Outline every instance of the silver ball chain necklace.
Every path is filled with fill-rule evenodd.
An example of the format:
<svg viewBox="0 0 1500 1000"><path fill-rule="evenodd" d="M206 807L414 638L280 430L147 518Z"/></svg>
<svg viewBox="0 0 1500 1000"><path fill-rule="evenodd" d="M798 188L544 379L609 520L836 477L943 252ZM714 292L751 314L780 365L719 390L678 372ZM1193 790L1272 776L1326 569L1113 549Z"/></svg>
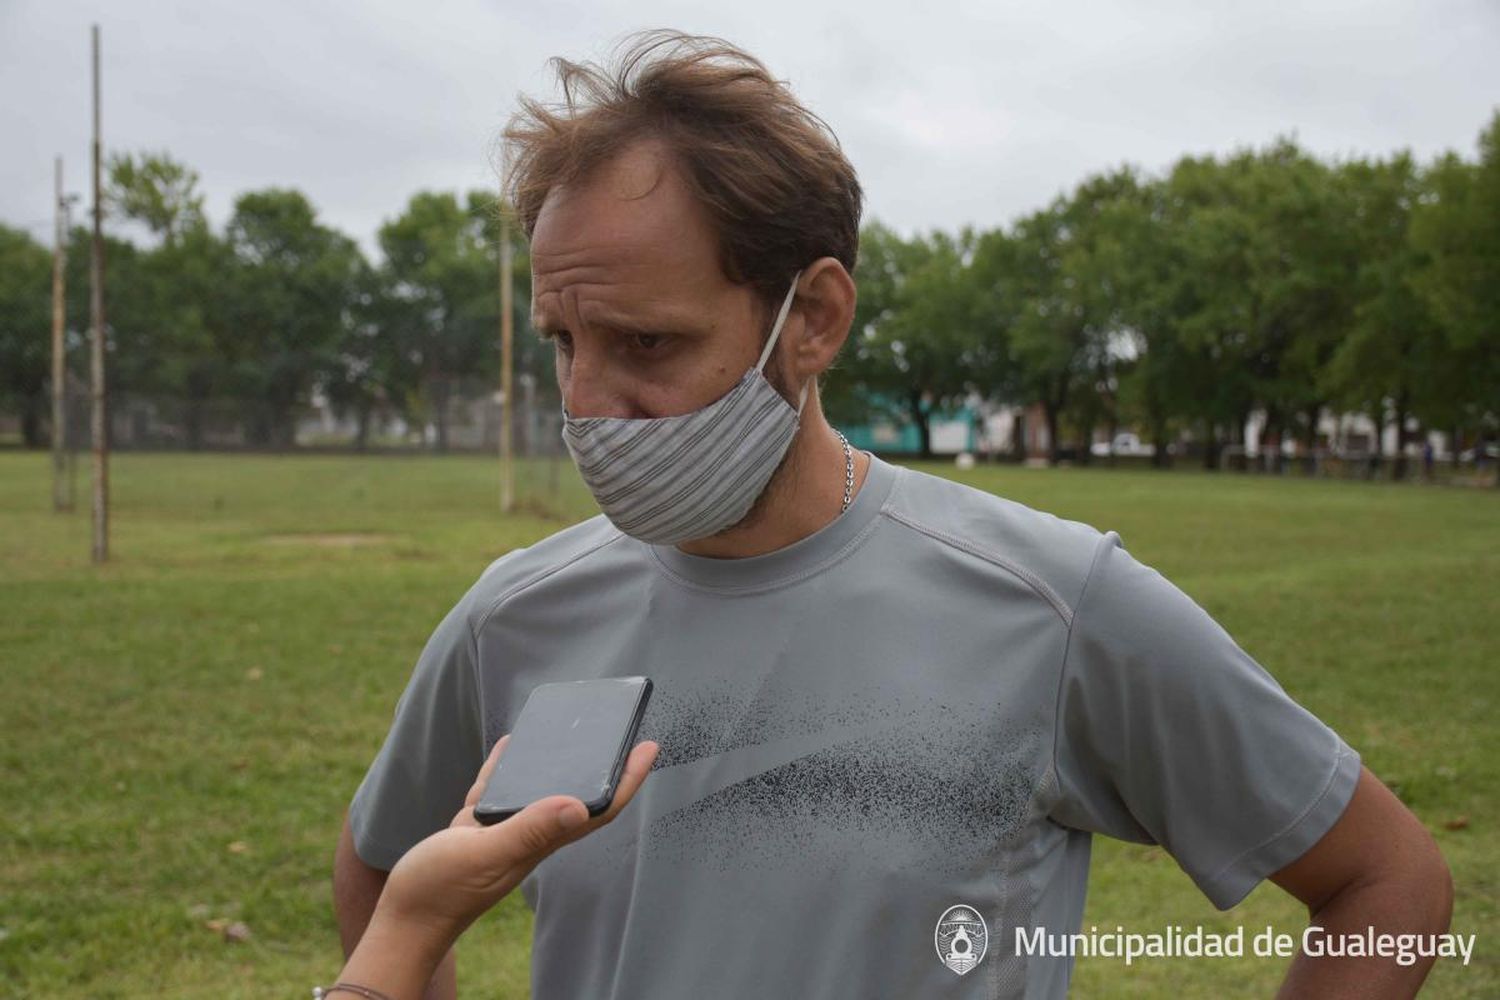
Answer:
<svg viewBox="0 0 1500 1000"><path fill-rule="evenodd" d="M835 430L842 444L845 459L846 471L845 486L842 505L841 514L847 510L851 503L854 480L852 449L844 434Z"/></svg>

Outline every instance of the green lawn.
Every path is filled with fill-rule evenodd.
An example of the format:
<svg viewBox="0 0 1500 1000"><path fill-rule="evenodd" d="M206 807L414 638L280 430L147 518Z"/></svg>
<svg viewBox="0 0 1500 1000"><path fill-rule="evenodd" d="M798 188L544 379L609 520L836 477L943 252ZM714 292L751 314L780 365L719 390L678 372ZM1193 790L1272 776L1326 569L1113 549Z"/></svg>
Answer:
<svg viewBox="0 0 1500 1000"><path fill-rule="evenodd" d="M296 997L340 968L328 877L343 809L385 734L396 699L429 632L492 558L562 526L538 514L498 517L496 466L490 459L117 455L112 564L90 567L88 513L52 514L47 455L0 452L0 996L48 997ZM1452 865L1459 894L1453 930L1479 935L1474 965L1439 965L1424 997L1500 996L1500 940L1496 728L1500 606L1500 498L1495 491L1143 471L1002 469L964 472L964 481L1066 517L1118 530L1127 546L1202 603L1299 700L1339 731L1433 831ZM1267 882L1230 914L1218 914L1160 850L1097 839L1086 923L1146 932L1170 923L1301 931L1300 907ZM1270 996L1280 974L1277 960L1120 963L1080 959L1076 996ZM460 990L468 996L525 996L530 912L513 896L471 929L460 948ZM547 467L528 468L522 490L577 518L594 510L565 459L552 494ZM254 936L231 944L205 925L212 920L243 920ZM78 500L87 504L87 456L82 456Z"/></svg>

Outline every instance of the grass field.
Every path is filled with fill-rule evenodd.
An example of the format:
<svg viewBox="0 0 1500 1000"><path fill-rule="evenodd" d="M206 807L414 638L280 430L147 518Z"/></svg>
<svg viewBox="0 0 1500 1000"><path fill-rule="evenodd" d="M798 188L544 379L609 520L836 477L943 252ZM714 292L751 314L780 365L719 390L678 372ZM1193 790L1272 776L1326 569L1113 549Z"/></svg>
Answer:
<svg viewBox="0 0 1500 1000"><path fill-rule="evenodd" d="M0 997L301 997L341 967L330 902L330 862L344 807L384 737L396 699L429 632L492 558L562 526L539 514L498 517L496 469L490 459L117 455L113 465L113 563L90 567L86 468L80 468L80 511L53 515L46 455L0 452ZM1496 711L1500 709L1500 497L1493 491L1144 471L926 468L1121 535L1126 545L1200 602L1300 701L1338 730L1432 830L1452 865L1458 894L1453 930L1479 935L1474 965L1439 964L1424 997L1500 996L1500 858ZM1147 932L1171 924L1300 932L1302 909L1268 882L1227 915L1216 912L1161 850L1098 839L1085 924ZM1278 960L1078 961L1075 996L1271 996L1282 971ZM477 923L460 945L459 984L464 996L525 997L531 915L514 895ZM571 520L595 509L565 462L553 504ZM253 936L232 944L207 924L241 920ZM549 496L547 469L527 469L526 495Z"/></svg>

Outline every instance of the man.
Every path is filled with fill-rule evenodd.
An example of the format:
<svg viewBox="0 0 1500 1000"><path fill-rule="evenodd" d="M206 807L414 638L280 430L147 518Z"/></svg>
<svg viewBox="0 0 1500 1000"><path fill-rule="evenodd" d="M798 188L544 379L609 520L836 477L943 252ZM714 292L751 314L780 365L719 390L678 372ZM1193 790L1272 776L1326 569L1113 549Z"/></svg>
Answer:
<svg viewBox="0 0 1500 1000"><path fill-rule="evenodd" d="M535 916L532 995L553 998L1063 996L1072 960L1018 950L1014 930L1079 931L1092 832L1163 846L1218 908L1231 908L1266 876L1297 897L1327 930L1441 932L1452 910L1449 874L1429 835L1336 734L1294 702L1198 605L1123 549L1120 537L855 451L823 419L816 384L850 334L861 192L853 171L827 130L751 57L714 41L653 34L627 53L617 74L561 62L570 106L553 110L530 101L507 133L516 150L513 199L532 244L534 327L554 340L568 447L605 513L495 561L440 625L422 653L387 740L353 800L335 868L344 946L356 942L384 874L411 845L447 822L488 748L508 730L530 688L543 681L647 673L657 686L640 735L661 745L654 775L619 821L540 863L521 885ZM1291 996L1395 996L1414 993L1430 966L1298 956L1286 980ZM428 995L453 996L451 956Z"/></svg>

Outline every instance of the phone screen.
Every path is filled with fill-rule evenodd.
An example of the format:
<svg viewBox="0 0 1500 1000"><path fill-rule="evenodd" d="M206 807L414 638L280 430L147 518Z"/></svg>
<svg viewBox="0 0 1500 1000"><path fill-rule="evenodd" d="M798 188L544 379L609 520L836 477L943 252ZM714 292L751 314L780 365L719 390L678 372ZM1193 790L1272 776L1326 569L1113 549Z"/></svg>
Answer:
<svg viewBox="0 0 1500 1000"><path fill-rule="evenodd" d="M541 684L533 689L518 716L506 746L474 811L481 823L498 822L536 800L558 794L580 798L595 816L607 809L639 726L653 684L648 677L636 676Z"/></svg>

